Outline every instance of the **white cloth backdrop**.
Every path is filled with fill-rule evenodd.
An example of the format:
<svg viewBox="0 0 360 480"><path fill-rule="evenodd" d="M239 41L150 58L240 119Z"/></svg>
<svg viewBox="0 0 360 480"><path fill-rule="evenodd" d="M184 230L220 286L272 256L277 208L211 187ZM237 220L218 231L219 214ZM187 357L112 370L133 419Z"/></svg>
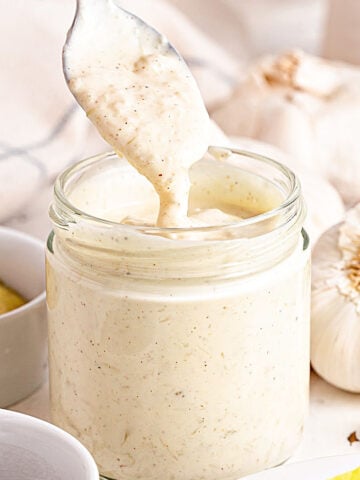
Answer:
<svg viewBox="0 0 360 480"><path fill-rule="evenodd" d="M61 49L75 9L75 0L0 0L0 93L1 97L0 120L0 223L24 230L44 238L49 228L47 213L53 181L58 173L73 162L108 149L91 125L68 91L62 76ZM338 35L333 22L326 36L328 0L191 0L117 0L125 7L130 9L165 33L187 60L197 79L208 107L224 102L235 87L242 68L258 54L278 51L296 46L314 53L322 52L323 37L328 44L327 54L332 55L333 35ZM342 4L342 0L332 0L332 4ZM339 48L334 55L342 56Z"/></svg>

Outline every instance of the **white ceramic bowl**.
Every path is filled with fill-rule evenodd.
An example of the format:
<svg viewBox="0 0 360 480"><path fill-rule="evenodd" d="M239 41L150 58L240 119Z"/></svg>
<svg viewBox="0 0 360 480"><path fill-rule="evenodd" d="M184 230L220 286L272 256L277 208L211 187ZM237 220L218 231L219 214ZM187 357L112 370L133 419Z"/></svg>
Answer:
<svg viewBox="0 0 360 480"><path fill-rule="evenodd" d="M23 306L5 314L0 315L0 407L6 407L30 395L43 381L46 375L47 353L47 337L44 264L44 247L43 243L23 233L8 228L0 227L0 278L30 301Z"/></svg>
<svg viewBox="0 0 360 480"><path fill-rule="evenodd" d="M48 423L30 416L4 410L0 410L0 479L15 480L99 480L99 474L95 463L91 455L81 443L66 432Z"/></svg>

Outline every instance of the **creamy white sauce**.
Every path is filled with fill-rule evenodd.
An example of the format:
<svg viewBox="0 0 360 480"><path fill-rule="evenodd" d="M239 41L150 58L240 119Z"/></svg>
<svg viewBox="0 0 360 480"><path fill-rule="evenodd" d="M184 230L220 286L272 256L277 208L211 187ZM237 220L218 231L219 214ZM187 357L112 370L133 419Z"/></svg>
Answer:
<svg viewBox="0 0 360 480"><path fill-rule="evenodd" d="M300 437L307 408L309 365L309 252L304 252L302 239L277 230L271 219L257 239L255 226L249 238L230 234L228 229L216 233L216 239L192 230L190 236L150 234L126 224L176 226L226 224L276 208L284 199L283 193L270 181L227 163L228 151L216 151L224 161L200 160L208 147L208 117L196 85L184 63L168 47L164 39L130 15L124 14L109 0L84 0L65 54L65 67L71 90L105 139L136 168L118 158L83 171L65 191L66 197L78 210L117 223L111 226L83 220L80 214L64 228L57 228L47 258L47 270L52 412L54 422L80 439L91 450L102 474L117 480L209 480L230 479L280 463L291 454Z"/></svg>
<svg viewBox="0 0 360 480"><path fill-rule="evenodd" d="M122 223L107 229L78 220L69 230L57 229L52 246L55 254L48 254L48 295L52 412L54 422L80 439L94 455L101 473L115 479L148 480L168 479L197 480L235 479L244 474L275 465L288 458L300 439L308 402L309 356L309 252L304 252L302 238L287 253L280 247L285 237L269 225L269 234L277 236L271 245L265 237L226 240L225 230L216 241L203 240L204 235L191 232L190 240L146 234ZM150 225L156 220L159 200L152 186L123 160L113 158L81 173L65 194L78 209L111 221L128 215ZM190 213L206 211L219 207L226 212L241 212L245 217L276 207L283 198L272 183L227 164L206 160L191 168Z"/></svg>
<svg viewBox="0 0 360 480"><path fill-rule="evenodd" d="M165 38L133 16L118 8L111 0L83 1L80 5L80 10L64 53L64 68L70 89L100 133L119 155L125 155L129 162L153 184L160 198L160 209L157 224L161 226L185 226L191 224L187 216L189 185L188 168L202 157L209 146L209 118L196 83L182 58L170 47Z"/></svg>
<svg viewBox="0 0 360 480"><path fill-rule="evenodd" d="M52 257L48 267L50 309L49 322L52 405L52 415L55 423L81 440L94 456L101 473L114 479L149 480L167 479L196 480L236 479L243 475L276 465L290 457L300 440L308 405L309 356L308 269L304 270L307 255L301 256L301 244L290 258L265 273L233 282L187 281L177 284L161 281L161 274L153 274L152 289L146 289L146 282L135 278L121 282L100 272L89 280L85 273L91 264L83 265L83 272L66 270ZM206 249L198 257L199 262L205 261ZM165 260L159 269L168 267Z"/></svg>

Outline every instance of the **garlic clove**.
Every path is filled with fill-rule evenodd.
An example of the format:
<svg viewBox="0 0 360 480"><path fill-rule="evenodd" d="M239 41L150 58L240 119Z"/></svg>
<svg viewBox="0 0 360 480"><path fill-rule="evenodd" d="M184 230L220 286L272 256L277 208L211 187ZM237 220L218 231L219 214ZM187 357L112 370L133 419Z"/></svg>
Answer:
<svg viewBox="0 0 360 480"><path fill-rule="evenodd" d="M333 227L323 234L314 249L313 256L311 342L311 360L314 370L328 382L340 388L353 392L360 392L360 256L360 203L347 213L343 222Z"/></svg>
<svg viewBox="0 0 360 480"><path fill-rule="evenodd" d="M357 326L359 319L352 305L333 291L325 291L313 296L313 301L317 306L312 309L312 318L316 318L316 326L312 326L311 335L311 360L314 370L327 381L337 387L352 392L360 392L360 352L359 348L360 336L360 332ZM345 325L341 319L346 318ZM318 295L322 298L319 300Z"/></svg>
<svg viewBox="0 0 360 480"><path fill-rule="evenodd" d="M300 179L307 209L307 218L305 222L305 228L308 232L311 240L312 245L315 245L320 236L335 223L339 222L343 217L345 211L343 202L339 194L331 184L323 178L318 175L310 173L307 171L302 171L295 170Z"/></svg>
<svg viewBox="0 0 360 480"><path fill-rule="evenodd" d="M277 56L267 56L261 58L244 72L244 78L240 79L238 87L229 100L211 112L212 116L229 136L247 136L268 142L282 149L294 159L297 167L293 170L307 169L325 177L340 193L348 206L360 200L360 190L353 179L360 178L360 163L358 159L358 140L360 133L360 68L351 65L333 62L311 56L299 51L293 51Z"/></svg>
<svg viewBox="0 0 360 480"><path fill-rule="evenodd" d="M268 95L268 87L262 75L254 67L254 71L250 71L241 81L240 86L229 98L218 107L213 109L213 118L218 125L222 128L227 135L240 135L246 137L255 137L254 132L256 131L258 118L261 118L261 112L262 102Z"/></svg>
<svg viewBox="0 0 360 480"><path fill-rule="evenodd" d="M303 169L312 167L312 163L314 140L314 132L311 124L308 119L306 112L294 103L289 103L288 99L281 97L269 97L263 104L261 117L258 118L256 129L257 132L256 137L260 140L268 143L273 144L299 161Z"/></svg>

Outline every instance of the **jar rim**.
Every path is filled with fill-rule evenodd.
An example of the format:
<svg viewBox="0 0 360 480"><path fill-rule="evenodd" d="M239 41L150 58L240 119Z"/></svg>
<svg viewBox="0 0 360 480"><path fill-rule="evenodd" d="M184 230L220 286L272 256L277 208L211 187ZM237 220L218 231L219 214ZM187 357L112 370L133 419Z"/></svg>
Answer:
<svg viewBox="0 0 360 480"><path fill-rule="evenodd" d="M301 187L300 182L292 170L281 163L269 157L246 150L230 147L226 147L210 146L209 150L227 151L231 154L238 155L259 161L269 166L273 167L285 176L289 182L289 193L280 205L265 212L227 224L189 227L164 227L126 224L126 227L133 231L144 232L156 235L185 234L189 232L207 233L212 232L222 231L229 229L247 227L269 220L281 214L298 201L301 194ZM65 193L65 187L68 181L77 171L96 162L96 161L114 157L115 152L108 152L99 154L80 161L64 170L56 179L54 187L54 194L55 198L60 205L67 213L74 214L84 220L107 227L114 227L125 226L121 222L117 222L98 217L82 210L77 207L70 202Z"/></svg>

